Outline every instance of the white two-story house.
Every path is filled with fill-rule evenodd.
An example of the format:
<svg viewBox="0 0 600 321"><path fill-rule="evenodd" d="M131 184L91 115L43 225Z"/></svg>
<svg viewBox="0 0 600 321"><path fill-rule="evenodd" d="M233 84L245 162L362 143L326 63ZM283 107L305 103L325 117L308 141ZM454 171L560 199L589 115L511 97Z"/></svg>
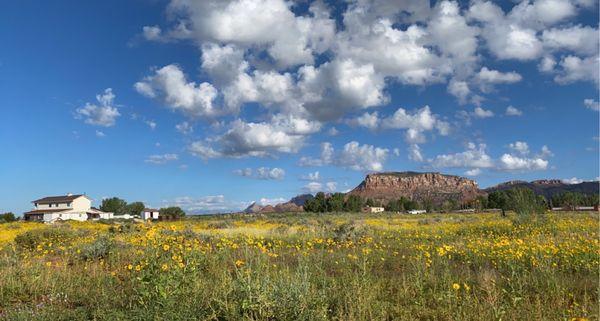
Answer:
<svg viewBox="0 0 600 321"><path fill-rule="evenodd" d="M54 196L46 197L32 201L34 205L34 210L24 213L24 219L30 221L52 222L60 220L76 220L81 221L99 219L109 219L113 218L113 213L104 212L91 206L92 200L85 195L80 194L78 195L69 194L61 196Z"/></svg>

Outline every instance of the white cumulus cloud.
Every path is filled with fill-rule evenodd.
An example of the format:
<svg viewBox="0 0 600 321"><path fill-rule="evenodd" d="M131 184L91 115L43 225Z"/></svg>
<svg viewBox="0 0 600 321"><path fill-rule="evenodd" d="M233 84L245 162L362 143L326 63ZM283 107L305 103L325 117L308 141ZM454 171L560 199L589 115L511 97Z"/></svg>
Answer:
<svg viewBox="0 0 600 321"><path fill-rule="evenodd" d="M111 88L107 88L104 93L96 95L97 104L87 103L82 107L75 110L75 118L83 118L85 123L98 126L109 127L114 126L117 118L121 115L118 110L114 105L115 96Z"/></svg>

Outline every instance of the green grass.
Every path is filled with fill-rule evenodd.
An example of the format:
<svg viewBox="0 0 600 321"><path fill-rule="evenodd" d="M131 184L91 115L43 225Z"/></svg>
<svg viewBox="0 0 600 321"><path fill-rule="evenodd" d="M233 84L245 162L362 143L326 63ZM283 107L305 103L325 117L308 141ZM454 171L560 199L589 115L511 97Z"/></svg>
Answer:
<svg viewBox="0 0 600 321"><path fill-rule="evenodd" d="M16 237L0 246L0 320L571 320L575 318L598 320L599 245L598 238L598 214L582 213L550 215L546 219L515 223L496 214L371 215L342 213L328 215L292 214L208 216L155 224L113 226L99 223L68 223L61 226L17 224L7 228L0 227L0 233L14 233Z"/></svg>

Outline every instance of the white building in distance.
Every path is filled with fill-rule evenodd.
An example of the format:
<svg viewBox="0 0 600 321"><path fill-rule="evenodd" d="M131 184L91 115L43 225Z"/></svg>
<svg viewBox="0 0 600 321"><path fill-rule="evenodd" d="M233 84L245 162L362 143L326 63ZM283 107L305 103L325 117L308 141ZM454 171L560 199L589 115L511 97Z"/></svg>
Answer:
<svg viewBox="0 0 600 321"><path fill-rule="evenodd" d="M142 212L141 215L141 219L144 220L158 220L160 214L158 209L145 208Z"/></svg>
<svg viewBox="0 0 600 321"><path fill-rule="evenodd" d="M34 205L34 210L24 213L24 219L28 221L36 221L49 223L62 220L74 220L81 221L101 219L113 219L113 213L100 211L100 210L91 206L91 199L82 194L75 195L71 194L60 196L52 196L46 197L32 201Z"/></svg>
<svg viewBox="0 0 600 321"><path fill-rule="evenodd" d="M366 206L368 207L365 207L364 211L368 213L381 213L385 211L384 207Z"/></svg>

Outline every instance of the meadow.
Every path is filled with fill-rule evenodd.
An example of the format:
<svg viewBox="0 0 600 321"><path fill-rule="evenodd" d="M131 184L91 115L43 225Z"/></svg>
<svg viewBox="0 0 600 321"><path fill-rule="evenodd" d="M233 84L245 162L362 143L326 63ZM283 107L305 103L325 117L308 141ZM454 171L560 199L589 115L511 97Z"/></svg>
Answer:
<svg viewBox="0 0 600 321"><path fill-rule="evenodd" d="M506 219L497 213L412 215L340 213L319 215L315 214L232 215L189 218L180 221L151 223L67 222L51 225L22 222L0 224L0 320L598 320L599 244L599 213L551 213L529 220L518 220L511 212Z"/></svg>

